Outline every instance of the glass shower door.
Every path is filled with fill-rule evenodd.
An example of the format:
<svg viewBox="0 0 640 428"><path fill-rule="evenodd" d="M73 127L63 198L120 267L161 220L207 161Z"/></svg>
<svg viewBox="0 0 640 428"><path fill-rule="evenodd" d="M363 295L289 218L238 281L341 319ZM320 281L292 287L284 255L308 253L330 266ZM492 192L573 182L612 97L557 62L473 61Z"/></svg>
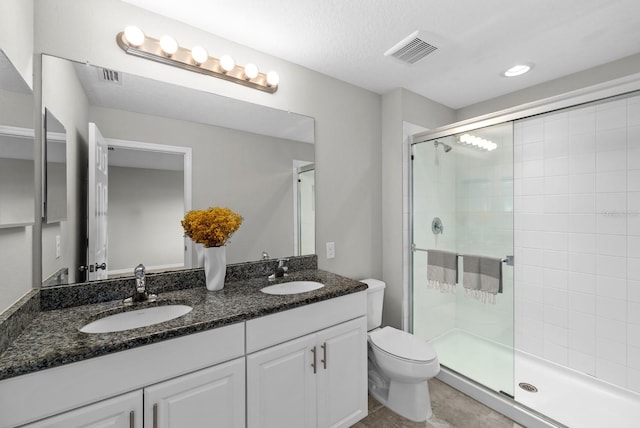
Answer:
<svg viewBox="0 0 640 428"><path fill-rule="evenodd" d="M511 122L417 143L412 146L411 191L412 243L412 333L433 343L442 365L492 389L513 396L514 354L513 220L513 132ZM463 285L463 273L465 254L505 260L501 265L502 291L497 294L469 291ZM427 276L427 257L429 250L442 250L457 253L458 281L456 285L438 290L430 285Z"/></svg>

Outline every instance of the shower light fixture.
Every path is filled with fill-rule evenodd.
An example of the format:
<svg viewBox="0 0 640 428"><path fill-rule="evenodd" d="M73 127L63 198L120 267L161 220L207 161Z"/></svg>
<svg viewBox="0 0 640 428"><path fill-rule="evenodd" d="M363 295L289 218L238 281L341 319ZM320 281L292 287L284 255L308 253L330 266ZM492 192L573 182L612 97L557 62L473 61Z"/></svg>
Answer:
<svg viewBox="0 0 640 428"><path fill-rule="evenodd" d="M496 143L482 138L465 133L459 137L459 143L467 145L488 151L493 151L498 147Z"/></svg>
<svg viewBox="0 0 640 428"><path fill-rule="evenodd" d="M117 45L128 54L184 69L219 78L273 94L278 90L279 76L274 70L267 73L260 72L255 64L248 64L244 67L237 65L231 56L223 55L220 59L209 56L206 50L200 46L195 46L191 49L180 47L172 37L165 35L159 40L145 35L143 31L134 26L127 26L124 31L117 34L116 39Z"/></svg>

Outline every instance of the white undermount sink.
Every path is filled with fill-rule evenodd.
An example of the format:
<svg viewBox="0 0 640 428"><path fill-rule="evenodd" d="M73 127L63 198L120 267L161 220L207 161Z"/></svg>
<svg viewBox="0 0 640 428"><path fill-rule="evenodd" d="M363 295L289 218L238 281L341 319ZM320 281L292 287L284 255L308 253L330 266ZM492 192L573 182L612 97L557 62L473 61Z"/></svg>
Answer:
<svg viewBox="0 0 640 428"><path fill-rule="evenodd" d="M98 319L83 326L80 331L86 333L106 333L115 332L138 328L147 326L171 320L189 313L193 308L190 306L179 304L172 304L170 305L156 306L144 308L118 313Z"/></svg>
<svg viewBox="0 0 640 428"><path fill-rule="evenodd" d="M295 294L312 291L324 287L324 284L318 282L312 281L292 281L273 285L262 288L260 291L267 294L278 295L284 295Z"/></svg>

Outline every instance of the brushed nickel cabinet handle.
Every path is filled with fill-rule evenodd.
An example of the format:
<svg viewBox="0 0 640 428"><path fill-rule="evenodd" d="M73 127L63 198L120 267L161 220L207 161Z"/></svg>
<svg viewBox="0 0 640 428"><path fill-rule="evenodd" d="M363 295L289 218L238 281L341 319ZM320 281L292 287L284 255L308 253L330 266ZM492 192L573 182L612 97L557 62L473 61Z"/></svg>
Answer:
<svg viewBox="0 0 640 428"><path fill-rule="evenodd" d="M323 350L323 359L320 361L323 363L323 367L326 371L327 367L327 344L325 341L321 347Z"/></svg>
<svg viewBox="0 0 640 428"><path fill-rule="evenodd" d="M130 428L134 428L134 413L133 409L130 413L129 418Z"/></svg>
<svg viewBox="0 0 640 428"><path fill-rule="evenodd" d="M157 428L158 426L158 406L156 402L153 406L153 428Z"/></svg>
<svg viewBox="0 0 640 428"><path fill-rule="evenodd" d="M313 368L313 373L316 374L317 370L316 368L317 364L316 347L315 345L311 350L311 351L313 354L313 362L311 365Z"/></svg>

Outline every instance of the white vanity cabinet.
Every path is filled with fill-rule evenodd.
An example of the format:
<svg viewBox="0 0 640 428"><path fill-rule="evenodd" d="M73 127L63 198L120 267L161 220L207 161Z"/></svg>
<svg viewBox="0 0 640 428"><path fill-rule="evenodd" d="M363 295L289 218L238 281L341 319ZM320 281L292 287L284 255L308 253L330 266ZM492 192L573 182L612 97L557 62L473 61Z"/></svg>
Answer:
<svg viewBox="0 0 640 428"><path fill-rule="evenodd" d="M366 311L366 299L362 302L359 293L331 300L331 305L318 304L292 310L247 322L247 351L278 343L247 355L247 427L252 428L306 428L349 427L367 415L367 391L366 318L360 311ZM297 333L309 330L316 332L282 342L288 336L296 337ZM344 321L355 315L357 318Z"/></svg>
<svg viewBox="0 0 640 428"><path fill-rule="evenodd" d="M99 427L130 427L128 406L122 407L123 417L118 416L121 399L131 393L145 395L144 402L140 400L140 411L135 412L134 428L142 428L143 418L145 426L152 427L153 403L158 404L158 422L167 426L161 414L168 409L177 414L195 409L201 406L208 412L215 407L221 412L214 417L235 422L228 427L244 426L244 374L245 370L244 323L239 323L135 348L0 381L0 428L11 428L36 421L32 427L74 427L78 426ZM49 424L60 418L75 418L77 414L88 420L87 424L69 422L62 425ZM112 410L104 425L91 425L92 417L98 420L103 408ZM171 426L178 428L194 426L226 426L222 424L198 425L177 423ZM207 402L213 397L224 397L224 403ZM151 403L148 398L150 394L157 400Z"/></svg>

